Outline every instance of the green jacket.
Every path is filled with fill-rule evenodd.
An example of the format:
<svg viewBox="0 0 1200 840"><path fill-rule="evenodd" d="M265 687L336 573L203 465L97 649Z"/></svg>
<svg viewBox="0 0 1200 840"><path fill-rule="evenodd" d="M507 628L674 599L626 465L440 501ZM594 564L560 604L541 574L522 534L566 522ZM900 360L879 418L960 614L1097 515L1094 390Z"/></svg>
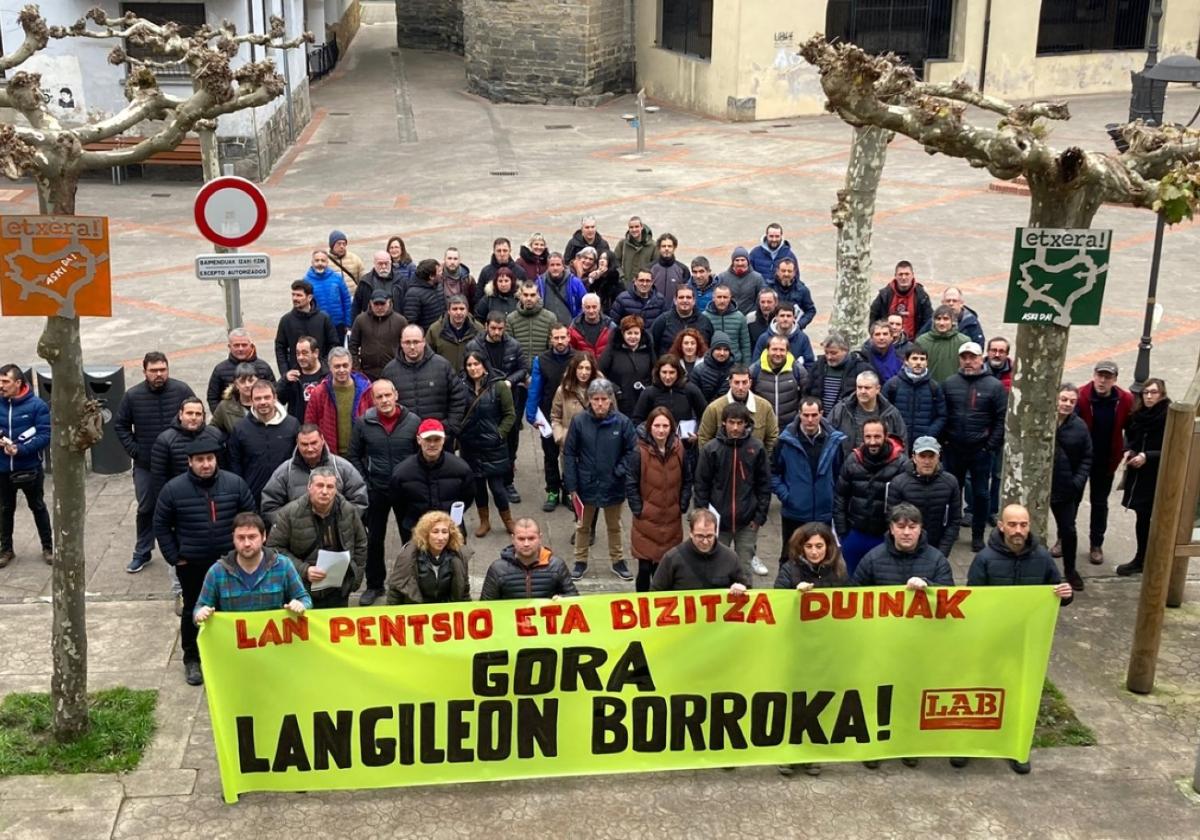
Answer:
<svg viewBox="0 0 1200 840"><path fill-rule="evenodd" d="M427 344L433 352L445 358L450 364L455 373L462 372L468 343L485 330L482 325L469 316L464 323L464 329L461 337L455 336L449 325L449 316L445 315L431 324L426 335Z"/></svg>
<svg viewBox="0 0 1200 840"><path fill-rule="evenodd" d="M631 289L637 273L640 269L648 269L650 265L657 257L657 248L655 238L649 227L643 224L642 238L636 244L630 240L628 233L615 245L614 252L620 266L619 270L621 279L626 289Z"/></svg>
<svg viewBox="0 0 1200 840"><path fill-rule="evenodd" d="M916 339L916 343L928 352L928 366L931 378L940 384L959 371L960 365L958 355L959 348L971 340L955 328L946 334L939 334L933 331L926 332Z"/></svg>
<svg viewBox="0 0 1200 840"><path fill-rule="evenodd" d="M291 558L307 591L311 592L311 583L307 577L308 568L316 563L320 547L311 504L307 494L278 509L275 514L275 523L265 545L281 552ZM364 576L367 550L367 536L359 511L340 494L335 497L333 512L336 516L340 540L344 550L349 551L351 562L339 593L346 597L356 591ZM318 596L324 593L319 589Z"/></svg>
<svg viewBox="0 0 1200 840"><path fill-rule="evenodd" d="M552 327L557 324L557 317L539 303L532 309L526 310L519 307L507 316L508 333L519 342L531 364L535 357L549 348L549 337Z"/></svg>
<svg viewBox="0 0 1200 840"><path fill-rule="evenodd" d="M702 314L712 325L714 336L717 331L723 331L730 338L732 354L735 363L749 366L754 361L746 317L737 307L735 301L731 301L729 308L724 314L718 313L711 301Z"/></svg>

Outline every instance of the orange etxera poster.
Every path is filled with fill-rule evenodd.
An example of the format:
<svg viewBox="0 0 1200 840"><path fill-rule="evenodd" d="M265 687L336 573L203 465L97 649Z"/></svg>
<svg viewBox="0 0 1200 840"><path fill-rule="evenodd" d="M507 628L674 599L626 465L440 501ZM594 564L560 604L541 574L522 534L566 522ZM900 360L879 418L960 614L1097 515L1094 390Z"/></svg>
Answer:
<svg viewBox="0 0 1200 840"><path fill-rule="evenodd" d="M107 217L34 215L30 216L0 216L0 311L6 316L111 316L111 277L109 257L108 222Z"/></svg>

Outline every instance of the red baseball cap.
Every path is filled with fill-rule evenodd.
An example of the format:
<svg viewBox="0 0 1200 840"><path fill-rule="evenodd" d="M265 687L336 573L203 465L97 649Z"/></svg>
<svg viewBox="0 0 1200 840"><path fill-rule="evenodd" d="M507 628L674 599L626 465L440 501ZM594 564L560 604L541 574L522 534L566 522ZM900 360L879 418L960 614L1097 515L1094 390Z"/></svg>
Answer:
<svg viewBox="0 0 1200 840"><path fill-rule="evenodd" d="M417 435L418 439L424 439L428 437L435 436L445 437L445 432L443 424L439 421L435 419L426 419L420 424Z"/></svg>

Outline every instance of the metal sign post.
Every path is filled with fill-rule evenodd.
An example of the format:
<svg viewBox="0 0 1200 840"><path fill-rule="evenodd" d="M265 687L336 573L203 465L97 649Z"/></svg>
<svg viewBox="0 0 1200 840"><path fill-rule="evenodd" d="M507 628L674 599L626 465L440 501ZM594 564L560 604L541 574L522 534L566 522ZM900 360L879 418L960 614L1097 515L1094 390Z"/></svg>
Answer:
<svg viewBox="0 0 1200 840"><path fill-rule="evenodd" d="M225 165L226 175L209 181L197 194L194 207L194 220L201 234L213 244L216 255L236 254L239 248L255 241L266 227L268 215L265 198L257 186L248 180L230 175L233 166ZM243 325L240 298L240 280L245 274L231 269L244 264L252 271L251 276L269 276L269 259L264 255L246 255L255 258L247 262L234 258L227 260L207 259L202 254L196 261L197 276L203 279L218 279L224 292L227 328L231 330Z"/></svg>

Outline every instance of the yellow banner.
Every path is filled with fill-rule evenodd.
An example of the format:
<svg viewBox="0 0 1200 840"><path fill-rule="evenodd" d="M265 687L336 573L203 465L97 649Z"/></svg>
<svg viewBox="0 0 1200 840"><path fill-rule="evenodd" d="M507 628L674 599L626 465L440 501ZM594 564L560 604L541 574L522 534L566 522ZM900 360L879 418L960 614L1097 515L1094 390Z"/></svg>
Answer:
<svg viewBox="0 0 1200 840"><path fill-rule="evenodd" d="M591 595L575 599L312 611L297 618L284 612L216 613L204 626L199 642L226 802L245 792L367 788L564 775L928 756L1028 758L1059 601L1050 587L934 588L925 593L879 588L795 591L763 590L736 597L716 592Z"/></svg>

